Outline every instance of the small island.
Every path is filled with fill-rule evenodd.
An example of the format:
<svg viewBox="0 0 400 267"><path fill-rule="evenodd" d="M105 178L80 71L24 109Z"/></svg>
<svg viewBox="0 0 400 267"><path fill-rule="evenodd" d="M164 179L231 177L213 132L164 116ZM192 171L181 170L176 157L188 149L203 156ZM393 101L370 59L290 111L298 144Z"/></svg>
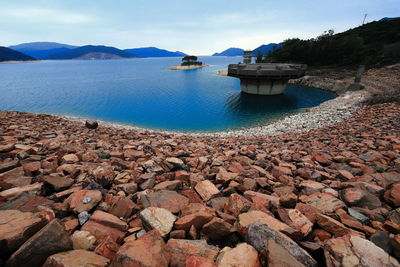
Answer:
<svg viewBox="0 0 400 267"><path fill-rule="evenodd" d="M204 65L202 62L198 61L198 60L197 56L186 56L182 58L182 63L179 65L173 66L167 69L172 70L187 70L196 69L206 67L209 65Z"/></svg>

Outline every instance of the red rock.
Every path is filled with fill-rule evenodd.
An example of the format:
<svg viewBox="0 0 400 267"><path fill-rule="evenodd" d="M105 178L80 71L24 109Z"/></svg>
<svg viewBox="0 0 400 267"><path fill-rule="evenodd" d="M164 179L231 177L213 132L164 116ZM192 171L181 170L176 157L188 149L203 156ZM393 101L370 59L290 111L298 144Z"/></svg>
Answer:
<svg viewBox="0 0 400 267"><path fill-rule="evenodd" d="M112 262L110 266L114 267L127 266L125 267L134 266L141 266L168 267L170 263L170 256L167 249L165 244L161 236L157 230L152 230L143 235L136 240L125 243L118 251L115 258Z"/></svg>
<svg viewBox="0 0 400 267"><path fill-rule="evenodd" d="M390 190L385 192L384 196L385 200L391 203L397 207L400 206L400 184L394 184Z"/></svg>
<svg viewBox="0 0 400 267"><path fill-rule="evenodd" d="M243 172L244 170L243 166L239 163L234 163L230 165L229 165L227 169L229 170L227 171L231 171L230 172L239 174Z"/></svg>
<svg viewBox="0 0 400 267"><path fill-rule="evenodd" d="M346 181L354 179L354 177L349 171L345 170L338 170L338 178L341 180Z"/></svg>
<svg viewBox="0 0 400 267"><path fill-rule="evenodd" d="M318 152L314 151L316 152L312 152L311 156L313 160L314 160L321 164L321 165L326 166L330 165L332 162L332 157L327 154Z"/></svg>
<svg viewBox="0 0 400 267"><path fill-rule="evenodd" d="M33 195L22 195L18 197L8 201L8 202L2 205L1 205L0 209L3 210L18 210L24 212L39 212L40 210L40 206L44 207L46 206L47 207L51 206L54 202L44 197Z"/></svg>
<svg viewBox="0 0 400 267"><path fill-rule="evenodd" d="M117 190L121 190L126 194L128 195L136 193L138 189L138 187L136 183L130 182L132 183L125 183L116 185L115 187Z"/></svg>
<svg viewBox="0 0 400 267"><path fill-rule="evenodd" d="M154 187L154 190L171 190L176 191L182 187L182 181L176 180L174 181L165 181L158 184Z"/></svg>
<svg viewBox="0 0 400 267"><path fill-rule="evenodd" d="M4 145L0 145L0 153L4 153L9 152L13 150L14 150L15 146L14 144L6 144Z"/></svg>
<svg viewBox="0 0 400 267"><path fill-rule="evenodd" d="M65 162L70 163L75 163L79 162L79 159L77 155L75 154L66 154L68 155L64 155L62 158Z"/></svg>
<svg viewBox="0 0 400 267"><path fill-rule="evenodd" d="M215 210L214 209L209 207L204 204L200 203L190 203L190 204L183 208L181 212L181 216L184 216L199 212L206 212L212 216L216 215L215 214Z"/></svg>
<svg viewBox="0 0 400 267"><path fill-rule="evenodd" d="M331 238L332 237L331 234L324 230L320 229L316 229L311 233L313 233L314 239L315 241L319 242L323 242Z"/></svg>
<svg viewBox="0 0 400 267"><path fill-rule="evenodd" d="M285 167L274 166L272 171L272 175L276 178L277 178L283 175L292 176L292 172L289 168Z"/></svg>
<svg viewBox="0 0 400 267"><path fill-rule="evenodd" d="M194 190L189 189L187 190L182 191L179 193L189 199L189 203L200 203L204 202L202 200Z"/></svg>
<svg viewBox="0 0 400 267"><path fill-rule="evenodd" d="M219 218L213 218L213 219L204 225L203 224L202 233L204 234L209 238L213 240L218 240L222 239L228 235L232 233L231 232L232 225Z"/></svg>
<svg viewBox="0 0 400 267"><path fill-rule="evenodd" d="M194 213L184 216L180 218L175 221L175 228L179 230L183 230L188 231L192 225L197 229L201 229L203 225L209 222L213 217L210 213L202 211Z"/></svg>
<svg viewBox="0 0 400 267"><path fill-rule="evenodd" d="M362 201L366 194L365 191L364 191L359 188L346 188L341 192L341 196L343 200L347 205L352 206L357 206Z"/></svg>
<svg viewBox="0 0 400 267"><path fill-rule="evenodd" d="M70 250L72 251L62 252L49 256L43 266L44 267L68 267L83 266L87 266L106 267L109 263L108 259L93 252L84 250Z"/></svg>
<svg viewBox="0 0 400 267"><path fill-rule="evenodd" d="M100 244L95 248L94 252L111 260L113 260L116 256L117 251L118 251L120 246L114 241L109 237L105 238L107 239L102 240Z"/></svg>
<svg viewBox="0 0 400 267"><path fill-rule="evenodd" d="M171 256L171 263L170 261L171 266L184 267L186 263L186 259L192 256L197 256L206 258L211 261L214 262L218 254L219 250L217 247L209 245L203 240L195 240L173 239L169 239L167 243L167 248Z"/></svg>
<svg viewBox="0 0 400 267"><path fill-rule="evenodd" d="M41 166L41 163L39 162L28 162L30 163L26 163L22 164L22 166L26 174L30 176L34 176L39 170Z"/></svg>
<svg viewBox="0 0 400 267"><path fill-rule="evenodd" d="M322 192L320 191L326 187L321 183L310 180L305 180L301 182L300 185L303 189L303 191L302 192L307 195L311 195L315 193Z"/></svg>
<svg viewBox="0 0 400 267"><path fill-rule="evenodd" d="M140 195L140 200L145 208L149 207L153 207L164 208L172 212L173 213L177 213L181 211L185 206L189 204L189 200L185 197L181 195L174 191L165 190L161 190L153 193L146 194Z"/></svg>
<svg viewBox="0 0 400 267"><path fill-rule="evenodd" d="M217 182L228 183L236 177L239 175L237 174L243 171L241 168L238 169L233 166L231 172L228 172L225 168L221 167L220 167L218 172L216 176L216 180ZM237 171L239 172L236 172Z"/></svg>
<svg viewBox="0 0 400 267"><path fill-rule="evenodd" d="M184 231L186 230L173 230L175 231L171 231L170 234L170 238L177 239L185 239L186 232Z"/></svg>
<svg viewBox="0 0 400 267"><path fill-rule="evenodd" d="M319 210L324 214L328 213L332 213L337 209L345 207L345 205L342 201L331 195L326 193L315 193L315 194L308 196L304 196L303 198L299 199L306 204L307 204Z"/></svg>
<svg viewBox="0 0 400 267"><path fill-rule="evenodd" d="M240 195L236 193L230 195L228 201L224 207L224 211L231 214L236 217L241 213L246 212L251 208L252 204L252 203L245 198Z"/></svg>
<svg viewBox="0 0 400 267"><path fill-rule="evenodd" d="M303 233L303 236L306 236L312 231L313 223L297 209L279 209L278 212L279 216L283 222L296 229Z"/></svg>
<svg viewBox="0 0 400 267"><path fill-rule="evenodd" d="M96 190L81 190L76 192L75 192L68 197L65 201L69 206L70 209L76 213L79 213L85 211L89 211L94 207L102 200L102 196L100 191Z"/></svg>
<svg viewBox="0 0 400 267"><path fill-rule="evenodd" d="M85 223L81 229L82 231L86 231L90 233L95 236L97 240L101 240L110 236L114 242L118 242L122 240L128 227L126 223L118 219L116 216L98 210L91 216L89 221Z"/></svg>
<svg viewBox="0 0 400 267"><path fill-rule="evenodd" d="M0 192L0 197L2 198L9 199L20 195L26 192L32 192L30 193L40 192L42 189L43 183L33 183L35 184L25 185L27 186L16 187L6 190Z"/></svg>
<svg viewBox="0 0 400 267"><path fill-rule="evenodd" d="M113 203L108 212L118 217L129 218L132 214L134 210L137 206L136 205L130 198L126 197L122 197L117 200L117 201Z"/></svg>
<svg viewBox="0 0 400 267"><path fill-rule="evenodd" d="M11 257L7 260L6 266L39 266L43 265L47 258L47 257L59 252L70 250L72 249L72 242L69 235L66 231L61 223L57 219L50 222L26 241L17 251L13 253Z"/></svg>
<svg viewBox="0 0 400 267"><path fill-rule="evenodd" d="M258 258L258 252L251 246L246 243L240 243L234 248L225 247L225 248L221 250L218 256L217 261L218 266L221 267L242 266L245 267L260 267L261 265Z"/></svg>
<svg viewBox="0 0 400 267"><path fill-rule="evenodd" d="M66 189L70 187L74 182L74 180L70 178L66 177L56 176L45 176L47 177L43 178L43 182L51 188L51 190L56 191L61 191Z"/></svg>
<svg viewBox="0 0 400 267"><path fill-rule="evenodd" d="M0 210L0 255L14 251L21 245L30 237L35 233L41 229L45 224L44 220L30 212L23 212L16 210Z"/></svg>
<svg viewBox="0 0 400 267"><path fill-rule="evenodd" d="M214 184L212 184L209 180L205 180L200 182L195 186L196 193L197 192L205 202L206 201L207 201L219 194L219 190L216 188Z"/></svg>
<svg viewBox="0 0 400 267"><path fill-rule="evenodd" d="M185 264L186 267L217 267L217 265L212 261L206 258L197 256L191 256L187 258Z"/></svg>
<svg viewBox="0 0 400 267"><path fill-rule="evenodd" d="M64 225L64 227L68 233L71 233L77 229L79 225L79 220L75 218L64 218L62 221Z"/></svg>
<svg viewBox="0 0 400 267"><path fill-rule="evenodd" d="M295 193L291 193L289 194L284 194L280 196L279 201L281 206L288 208L294 208L297 202L297 195L293 194Z"/></svg>
<svg viewBox="0 0 400 267"><path fill-rule="evenodd" d="M326 216L322 214L317 214L317 217L316 215L318 225L323 229L332 234L336 237L342 236L350 233L350 229L344 226L343 224L336 220L328 216Z"/></svg>
<svg viewBox="0 0 400 267"><path fill-rule="evenodd" d="M251 191L245 191L243 195L246 199L250 200L255 196L262 198L270 202L274 208L279 208L279 197L269 195L257 192Z"/></svg>
<svg viewBox="0 0 400 267"><path fill-rule="evenodd" d="M384 250L367 240L357 236L351 236L347 235L342 237L328 240L325 244L326 262L327 266L398 266L399 262L395 259L387 254Z"/></svg>
<svg viewBox="0 0 400 267"><path fill-rule="evenodd" d="M189 173L187 171L183 170L179 170L175 172L175 179L182 181L188 182L190 177Z"/></svg>
<svg viewBox="0 0 400 267"><path fill-rule="evenodd" d="M145 155L144 151L140 151L131 149L128 149L124 151L123 154L126 160L131 161L137 160L137 159L145 156Z"/></svg>

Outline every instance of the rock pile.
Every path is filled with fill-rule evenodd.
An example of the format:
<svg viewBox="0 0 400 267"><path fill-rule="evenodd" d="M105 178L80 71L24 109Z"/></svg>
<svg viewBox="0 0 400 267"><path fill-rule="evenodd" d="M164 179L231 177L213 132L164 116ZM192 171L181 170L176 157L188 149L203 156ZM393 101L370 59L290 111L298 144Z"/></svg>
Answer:
<svg viewBox="0 0 400 267"><path fill-rule="evenodd" d="M86 128L84 124L47 115L0 111L0 266L289 266L399 266L400 248L400 104L365 106L354 116L341 123L303 133L292 133L267 137L201 137L141 132L100 126L95 129Z"/></svg>

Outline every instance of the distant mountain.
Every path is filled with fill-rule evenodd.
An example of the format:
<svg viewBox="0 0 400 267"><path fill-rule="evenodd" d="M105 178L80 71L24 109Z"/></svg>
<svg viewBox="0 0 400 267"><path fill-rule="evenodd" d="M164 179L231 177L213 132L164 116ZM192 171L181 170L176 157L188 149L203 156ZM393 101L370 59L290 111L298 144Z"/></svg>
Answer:
<svg viewBox="0 0 400 267"><path fill-rule="evenodd" d="M227 49L219 53L215 53L211 56L243 56L243 54L244 50L240 48L230 48L228 49Z"/></svg>
<svg viewBox="0 0 400 267"><path fill-rule="evenodd" d="M400 17L396 17L388 18L390 17L385 17L379 20L380 21L389 21L399 19Z"/></svg>
<svg viewBox="0 0 400 267"><path fill-rule="evenodd" d="M139 57L183 57L187 55L185 53L178 51L175 52L157 48L155 47L144 47L142 48L137 48L127 49L123 50L125 51Z"/></svg>
<svg viewBox="0 0 400 267"><path fill-rule="evenodd" d="M262 45L253 50L253 55L256 56L260 53L263 55L267 55L268 54L273 50L278 48L283 44L279 43L270 43L266 45Z"/></svg>
<svg viewBox="0 0 400 267"><path fill-rule="evenodd" d="M77 47L71 45L52 42L32 42L30 43L25 43L17 45L11 46L9 48L23 53L29 55L38 59L42 59L49 55L54 53L66 51Z"/></svg>
<svg viewBox="0 0 400 267"><path fill-rule="evenodd" d="M3 61L23 61L34 60L36 59L32 57L24 54L20 52L13 50L9 48L0 46L0 62Z"/></svg>
<svg viewBox="0 0 400 267"><path fill-rule="evenodd" d="M137 57L137 56L122 50L118 49L114 47L102 46L98 46L88 45L64 51L51 54L45 57L45 59L79 59L77 58L86 59L103 59L130 58Z"/></svg>

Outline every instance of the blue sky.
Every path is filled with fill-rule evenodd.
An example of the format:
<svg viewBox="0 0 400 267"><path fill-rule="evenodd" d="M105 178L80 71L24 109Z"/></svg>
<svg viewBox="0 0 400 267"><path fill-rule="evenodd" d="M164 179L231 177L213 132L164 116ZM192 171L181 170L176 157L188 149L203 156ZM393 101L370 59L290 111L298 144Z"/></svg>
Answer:
<svg viewBox="0 0 400 267"><path fill-rule="evenodd" d="M367 22L386 17L400 17L400 0L268 0L256 0L252 1L234 0L87 0L0 0L0 45L5 46L34 41L53 41L75 45L100 44L115 46L122 49L128 48L152 46L199 55L208 55L232 47L238 47L246 49L253 49L259 45L274 42L280 42L290 37L312 38L329 29L333 29L337 32L361 25L364 13L368 13Z"/></svg>

